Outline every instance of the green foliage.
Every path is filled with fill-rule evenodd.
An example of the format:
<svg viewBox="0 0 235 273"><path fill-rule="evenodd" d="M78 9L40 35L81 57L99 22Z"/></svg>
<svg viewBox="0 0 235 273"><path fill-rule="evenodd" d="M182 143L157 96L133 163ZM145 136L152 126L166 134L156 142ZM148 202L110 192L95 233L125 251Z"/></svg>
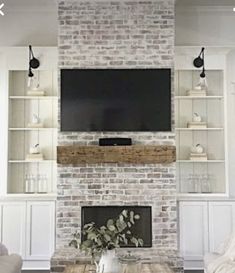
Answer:
<svg viewBox="0 0 235 273"><path fill-rule="evenodd" d="M68 245L77 248L79 248L94 257L96 255L101 253L106 250L109 250L120 247L120 245L125 244L132 244L137 247L143 245L143 241L141 238L137 238L133 236L130 229L140 217L139 215L134 213L133 211L123 210L120 214L116 219L109 219L105 226L97 227L94 222L85 225L82 232L84 237L87 239L82 242L84 243L80 243L80 235L77 231L73 236L73 240Z"/></svg>

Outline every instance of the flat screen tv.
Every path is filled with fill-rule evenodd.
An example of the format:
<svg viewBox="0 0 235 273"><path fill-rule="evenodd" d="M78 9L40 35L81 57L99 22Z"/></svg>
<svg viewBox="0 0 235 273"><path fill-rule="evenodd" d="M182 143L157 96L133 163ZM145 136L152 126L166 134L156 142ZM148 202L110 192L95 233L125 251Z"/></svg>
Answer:
<svg viewBox="0 0 235 273"><path fill-rule="evenodd" d="M133 236L143 239L143 247L152 247L152 211L150 206L86 206L82 207L81 214L81 230L84 225L93 222L95 223L98 228L106 224L109 219L113 219L118 218L119 215L124 209L130 211L134 211L134 213L140 215L140 219L135 222L135 225L130 228L130 230ZM123 245L120 247L135 247L132 243L127 245ZM81 240L84 241L84 235L82 235Z"/></svg>
<svg viewBox="0 0 235 273"><path fill-rule="evenodd" d="M61 69L61 131L171 131L171 69Z"/></svg>

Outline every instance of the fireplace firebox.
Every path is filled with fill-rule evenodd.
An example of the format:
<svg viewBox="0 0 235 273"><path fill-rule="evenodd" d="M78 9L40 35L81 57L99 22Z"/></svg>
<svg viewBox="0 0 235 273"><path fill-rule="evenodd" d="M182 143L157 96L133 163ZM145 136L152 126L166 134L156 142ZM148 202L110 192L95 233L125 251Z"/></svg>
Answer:
<svg viewBox="0 0 235 273"><path fill-rule="evenodd" d="M143 239L144 243L142 247L152 247L152 212L150 206L83 206L81 212L82 220L81 225L81 229L86 224L93 222L99 227L106 224L107 220L111 218L116 218L124 210L134 211L135 214L139 214L140 218L132 228L130 229L133 235ZM134 247L136 246L130 245L124 245L120 247ZM82 242L84 239L82 235Z"/></svg>

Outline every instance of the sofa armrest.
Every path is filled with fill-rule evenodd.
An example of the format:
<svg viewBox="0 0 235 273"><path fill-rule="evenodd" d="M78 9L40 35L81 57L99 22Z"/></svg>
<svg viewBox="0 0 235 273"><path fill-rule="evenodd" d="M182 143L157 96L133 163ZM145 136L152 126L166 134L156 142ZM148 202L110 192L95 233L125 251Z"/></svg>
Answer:
<svg viewBox="0 0 235 273"><path fill-rule="evenodd" d="M22 263L22 259L19 255L15 254L10 254L12 255L0 256L0 272L9 273L16 273L21 272L23 261Z"/></svg>
<svg viewBox="0 0 235 273"><path fill-rule="evenodd" d="M0 256L3 256L8 255L8 251L6 247L4 247L6 246L0 243Z"/></svg>

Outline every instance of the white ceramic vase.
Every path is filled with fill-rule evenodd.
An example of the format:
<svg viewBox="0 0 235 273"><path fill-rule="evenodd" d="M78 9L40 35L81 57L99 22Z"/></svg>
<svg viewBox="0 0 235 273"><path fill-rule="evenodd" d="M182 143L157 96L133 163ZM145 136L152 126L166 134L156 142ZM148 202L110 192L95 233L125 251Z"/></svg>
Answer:
<svg viewBox="0 0 235 273"><path fill-rule="evenodd" d="M99 262L97 273L119 273L121 268L120 264L118 260L118 258L115 253L115 252L114 248L113 250L108 250L104 252L103 253Z"/></svg>

